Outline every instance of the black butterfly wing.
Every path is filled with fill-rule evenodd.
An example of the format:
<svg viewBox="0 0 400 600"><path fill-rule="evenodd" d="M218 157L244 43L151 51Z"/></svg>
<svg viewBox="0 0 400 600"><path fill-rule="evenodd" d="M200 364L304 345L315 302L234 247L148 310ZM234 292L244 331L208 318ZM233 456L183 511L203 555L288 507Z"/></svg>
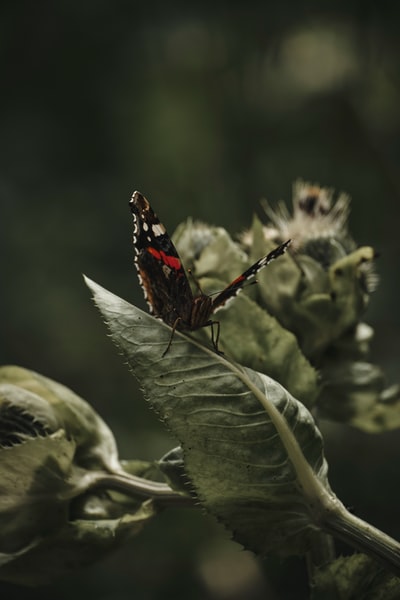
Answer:
<svg viewBox="0 0 400 600"><path fill-rule="evenodd" d="M261 269L275 259L282 255L290 244L292 240L288 240L273 250L267 255L260 259L234 280L214 298L212 305L214 312L223 306L228 301L235 296L242 290L245 283L251 278Z"/></svg>
<svg viewBox="0 0 400 600"><path fill-rule="evenodd" d="M156 215L145 197L137 191L133 194L129 204L134 218L134 245L136 253L135 262L139 277L151 314L164 320L169 325L173 327L178 319L182 320L182 326L189 321L193 302L193 295L178 253L165 228Z"/></svg>

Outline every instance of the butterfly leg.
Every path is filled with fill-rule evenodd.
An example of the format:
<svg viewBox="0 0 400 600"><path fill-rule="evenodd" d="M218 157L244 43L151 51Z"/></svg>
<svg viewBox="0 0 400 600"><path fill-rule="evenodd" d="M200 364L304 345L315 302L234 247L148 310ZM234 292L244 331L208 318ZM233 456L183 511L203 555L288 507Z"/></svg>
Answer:
<svg viewBox="0 0 400 600"><path fill-rule="evenodd" d="M220 335L220 322L218 321L210 321L209 324L211 328L211 340L214 347L216 353L220 355L221 355L225 354L223 352L219 350L218 345L218 343ZM216 327L216 333L215 335L214 328L214 324Z"/></svg>
<svg viewBox="0 0 400 600"><path fill-rule="evenodd" d="M167 354L171 346L174 335L178 325L181 320L182 320L181 317L178 317L173 324L170 338L169 342L165 350L162 355L162 358Z"/></svg>

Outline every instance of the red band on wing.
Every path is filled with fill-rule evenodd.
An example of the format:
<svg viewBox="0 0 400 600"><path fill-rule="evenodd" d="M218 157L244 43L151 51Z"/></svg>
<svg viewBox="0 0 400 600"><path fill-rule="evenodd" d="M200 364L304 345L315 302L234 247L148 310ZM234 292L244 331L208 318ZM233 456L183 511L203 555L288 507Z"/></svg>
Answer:
<svg viewBox="0 0 400 600"><path fill-rule="evenodd" d="M231 283L229 287L234 287L241 282L246 279L243 274L242 274L233 281Z"/></svg>
<svg viewBox="0 0 400 600"><path fill-rule="evenodd" d="M149 253L150 253L158 260L162 259L161 258L160 252L158 251L154 248L150 246L147 249Z"/></svg>
<svg viewBox="0 0 400 600"><path fill-rule="evenodd" d="M182 268L180 260L176 257L168 255L162 251L158 251L150 245L147 249L157 260L161 260L165 264L171 268L176 270L180 270Z"/></svg>
<svg viewBox="0 0 400 600"><path fill-rule="evenodd" d="M176 270L180 270L182 268L180 259L179 258L165 254L162 250L161 253L161 257L164 263L168 265L170 267Z"/></svg>

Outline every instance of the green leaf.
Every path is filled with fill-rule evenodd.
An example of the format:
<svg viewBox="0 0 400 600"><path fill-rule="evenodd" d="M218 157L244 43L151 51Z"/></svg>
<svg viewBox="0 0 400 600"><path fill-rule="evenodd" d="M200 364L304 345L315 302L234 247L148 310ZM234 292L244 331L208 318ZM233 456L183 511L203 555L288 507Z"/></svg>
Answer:
<svg viewBox="0 0 400 600"><path fill-rule="evenodd" d="M376 365L363 361L340 360L339 356L335 361L330 358L321 370L323 384L318 404L319 413L321 417L328 418L351 425L370 433L380 433L400 427L400 390L398 384L385 389L385 379L383 371Z"/></svg>
<svg viewBox="0 0 400 600"><path fill-rule="evenodd" d="M96 302L111 331L112 338L122 351L141 386L145 397L181 443L184 453L185 467L198 496L207 508L234 533L234 537L246 547L258 553L274 552L282 555L305 552L308 548L313 519L310 498L314 494L313 486L330 494L327 478L327 466L323 456L321 436L309 412L280 385L269 377L239 366L176 331L170 350L162 357L171 335L169 327L92 282L87 280Z"/></svg>
<svg viewBox="0 0 400 600"><path fill-rule="evenodd" d="M400 579L385 569L379 564L364 554L355 554L348 557L342 557L325 567L317 570L313 587L312 600L397 600L400 596Z"/></svg>

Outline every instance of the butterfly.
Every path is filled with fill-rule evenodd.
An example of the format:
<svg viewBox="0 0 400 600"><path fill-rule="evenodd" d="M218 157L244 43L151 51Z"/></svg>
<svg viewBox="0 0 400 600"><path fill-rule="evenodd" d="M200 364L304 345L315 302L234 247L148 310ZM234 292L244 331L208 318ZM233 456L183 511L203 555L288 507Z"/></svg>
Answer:
<svg viewBox="0 0 400 600"><path fill-rule="evenodd" d="M151 314L161 319L172 328L170 340L163 356L167 353L171 345L175 331L192 331L211 325L212 341L215 351L219 354L218 343L221 323L212 319L213 314L241 291L245 283L261 269L285 252L291 241L289 240L277 247L246 270L221 291L215 295L210 296L202 292L197 281L198 295L193 293L178 253L164 226L157 217L146 198L139 192L135 190L129 203L134 219L134 231L135 263L142 288ZM214 336L214 325L218 328Z"/></svg>

